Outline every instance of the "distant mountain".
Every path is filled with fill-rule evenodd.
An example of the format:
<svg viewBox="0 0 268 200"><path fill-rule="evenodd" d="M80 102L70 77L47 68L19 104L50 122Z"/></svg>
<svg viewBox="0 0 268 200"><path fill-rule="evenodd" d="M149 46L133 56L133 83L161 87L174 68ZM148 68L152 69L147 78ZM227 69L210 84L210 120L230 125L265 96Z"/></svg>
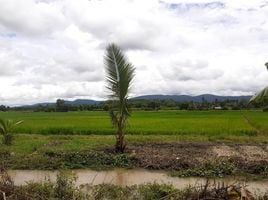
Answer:
<svg viewBox="0 0 268 200"><path fill-rule="evenodd" d="M77 99L73 101L65 101L66 104L77 105L92 105L100 103L101 101L90 100L84 99Z"/></svg>
<svg viewBox="0 0 268 200"><path fill-rule="evenodd" d="M208 102L215 102L216 100L220 102L227 100L247 100L247 101L252 97L250 96L220 96L208 94L205 94L196 96L184 95L148 95L131 98L131 100L172 100L180 102L191 102L189 101L198 102L202 102L203 99ZM65 103L69 105L92 105L100 103L104 101L100 101L85 99L77 99L73 101L67 101L66 99ZM43 106L51 106L55 105L55 103L51 103L47 102L48 103L39 103L32 105L24 105L27 107L34 107L42 105Z"/></svg>
<svg viewBox="0 0 268 200"><path fill-rule="evenodd" d="M247 100L247 101L252 97L250 96L220 96L208 94L205 94L196 96L184 95L150 95L140 96L132 98L132 99L147 100L168 100L168 99L180 102L191 102L189 101L197 102L201 102L204 100L208 102L215 102L216 100L220 102L222 102L226 100Z"/></svg>
<svg viewBox="0 0 268 200"><path fill-rule="evenodd" d="M103 101L99 101L84 99L77 99L73 101L71 101L65 100L65 104L72 105L92 105L97 104ZM57 103L46 102L44 103L39 103L31 105L25 105L23 106L29 107L44 106L55 106L56 104Z"/></svg>

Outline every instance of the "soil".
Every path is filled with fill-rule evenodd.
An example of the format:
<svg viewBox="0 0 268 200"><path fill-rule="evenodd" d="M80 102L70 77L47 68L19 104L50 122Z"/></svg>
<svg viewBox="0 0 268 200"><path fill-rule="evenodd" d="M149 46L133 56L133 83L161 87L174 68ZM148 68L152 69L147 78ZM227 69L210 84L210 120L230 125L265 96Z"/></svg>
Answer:
<svg viewBox="0 0 268 200"><path fill-rule="evenodd" d="M205 163L212 163L216 160L223 159L231 161L244 168L256 168L256 166L261 167L268 167L268 145L256 145L232 144L232 145L209 143L205 144L189 143L146 143L144 144L139 143L135 144L129 144L127 147L126 153L133 159L138 166L147 169L167 169L174 170L187 169L196 167Z"/></svg>

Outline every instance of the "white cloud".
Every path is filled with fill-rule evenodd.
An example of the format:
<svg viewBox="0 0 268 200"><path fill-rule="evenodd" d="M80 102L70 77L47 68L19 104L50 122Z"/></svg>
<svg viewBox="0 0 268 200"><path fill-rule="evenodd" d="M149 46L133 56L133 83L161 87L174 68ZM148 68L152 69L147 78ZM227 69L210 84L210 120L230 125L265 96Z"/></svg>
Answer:
<svg viewBox="0 0 268 200"><path fill-rule="evenodd" d="M7 0L0 0L0 104L22 104L46 101L53 101L58 98L90 98L105 99L107 94L105 90L103 58L105 47L109 42L117 42L126 53L129 59L136 67L136 75L132 89L131 96L150 94L193 94L212 93L222 95L250 95L266 86L268 76L263 64L267 62L268 42L268 1L262 0L250 0L246 1L230 0L220 0L216 1L204 0L150 0L146 1L136 0L83 0L75 1L69 0L61 1L53 0L41 1L27 0L23 1Z"/></svg>

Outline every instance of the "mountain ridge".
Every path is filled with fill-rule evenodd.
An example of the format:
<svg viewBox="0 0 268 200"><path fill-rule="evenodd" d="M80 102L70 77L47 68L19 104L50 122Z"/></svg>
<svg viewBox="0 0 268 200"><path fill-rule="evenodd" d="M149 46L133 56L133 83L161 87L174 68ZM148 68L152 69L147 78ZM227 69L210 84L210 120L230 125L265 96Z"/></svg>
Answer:
<svg viewBox="0 0 268 200"><path fill-rule="evenodd" d="M210 103L215 101L222 102L227 100L234 101L239 100L237 101L244 100L248 101L252 96L246 95L248 96L225 96L209 94L205 94L193 96L189 95L169 95L155 94L153 95L146 95L130 98L130 100L173 100L179 102L201 102L205 101ZM106 101L101 101L89 99L76 99L72 101L66 100L65 99L65 104L72 105L91 105L98 104ZM42 106L49 105L55 105L55 103L49 102L45 103L38 103L31 105L24 105L27 106L33 106L44 105Z"/></svg>
<svg viewBox="0 0 268 200"><path fill-rule="evenodd" d="M132 98L133 99L139 99L154 100L158 99L159 100L172 100L180 102L184 102L186 101L191 102L189 101L198 102L206 101L209 102L215 102L216 100L220 102L222 102L228 100L234 101L235 100L248 100L252 97L250 96L224 96L209 94L204 94L195 96L187 95L163 95L159 94L161 95L148 95L140 96Z"/></svg>

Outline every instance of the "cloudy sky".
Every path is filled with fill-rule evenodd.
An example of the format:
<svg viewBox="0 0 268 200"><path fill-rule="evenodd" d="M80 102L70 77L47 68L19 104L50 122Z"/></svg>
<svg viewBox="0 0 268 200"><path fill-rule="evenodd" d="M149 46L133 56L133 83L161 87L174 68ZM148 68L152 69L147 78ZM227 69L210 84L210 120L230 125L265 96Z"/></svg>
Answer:
<svg viewBox="0 0 268 200"><path fill-rule="evenodd" d="M10 105L27 104L41 102L54 101L58 98L71 99L81 98L94 99L104 99L108 96L105 87L105 75L103 61L103 57L106 45L111 42L117 43L125 52L128 58L136 66L136 74L130 96L153 94L182 94L197 95L207 93L221 95L251 95L268 85L268 73L263 64L268 61L268 0L262 0L125 0L0 0L0 104Z"/></svg>

